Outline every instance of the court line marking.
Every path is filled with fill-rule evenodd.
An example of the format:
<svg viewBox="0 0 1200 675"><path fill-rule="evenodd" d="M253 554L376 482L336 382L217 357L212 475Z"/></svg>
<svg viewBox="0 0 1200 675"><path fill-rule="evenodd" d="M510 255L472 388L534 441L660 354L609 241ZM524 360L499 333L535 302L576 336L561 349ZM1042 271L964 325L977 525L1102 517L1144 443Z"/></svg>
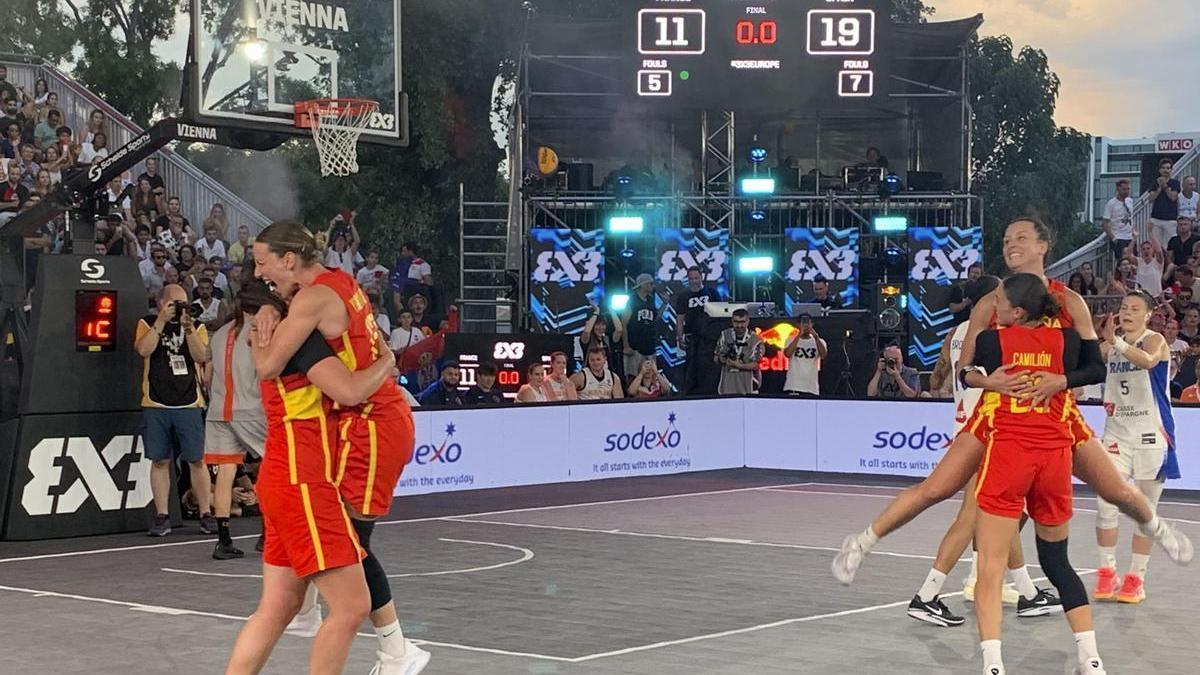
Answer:
<svg viewBox="0 0 1200 675"><path fill-rule="evenodd" d="M797 490L770 488L765 488L760 491L793 494L807 494L811 495L863 497L881 499L893 499L895 494L882 494L851 492L821 491L809 490ZM1167 516L1162 516L1165 520L1176 523L1181 523L1193 525L1200 525L1200 521L1178 518ZM1077 512L1090 513L1097 513L1097 510L1084 507L1074 506L1073 510ZM961 503L963 499L951 498L938 503ZM1073 500L1094 501L1092 497L1073 497ZM848 486L852 487L863 487L861 486Z"/></svg>
<svg viewBox="0 0 1200 675"><path fill-rule="evenodd" d="M438 541L446 542L472 544L503 548L517 551L522 553L521 558L484 566L429 572L388 574L388 578L399 578L473 573L503 568L523 563L533 559L535 555L532 550L518 546L500 543L448 538L439 538ZM224 573L163 567L161 571L171 573L210 577L261 579L262 574L244 574Z"/></svg>
<svg viewBox="0 0 1200 675"><path fill-rule="evenodd" d="M444 521L551 530L673 540L706 543L729 544L828 552L839 552L841 548L787 543L757 541L753 540L718 537L707 537L659 533L639 532L617 529L609 529L507 521L487 520L456 517L444 517ZM935 560L936 556L872 550L871 555L928 560ZM961 559L960 562L969 562L971 559Z"/></svg>
<svg viewBox="0 0 1200 675"><path fill-rule="evenodd" d="M37 598L52 597L124 607L134 611L171 616L196 616L243 622L247 621L248 617L196 610L186 609L116 600L105 598L19 587L0 585L0 590L27 594ZM419 645L425 644L434 646L460 650L559 662L572 662L574 657L565 657L474 646L420 639L409 635L408 639ZM377 639L375 633L357 632L358 637Z"/></svg>
<svg viewBox="0 0 1200 675"><path fill-rule="evenodd" d="M514 513L573 508L669 499L737 493L775 488L800 487L814 484L810 482L747 487L730 489L630 498L522 508L443 516L436 516L408 519L386 520L377 521L375 525L391 525L437 521L449 517L466 517L500 515ZM31 561L147 549L153 549L200 544L214 544L217 540L213 538L198 538L186 541L143 545L134 545L4 558L0 558L0 563ZM256 539L258 534L233 536L233 540Z"/></svg>
<svg viewBox="0 0 1200 675"><path fill-rule="evenodd" d="M844 487L857 488L878 489L903 490L909 486L869 485L817 482L811 482L806 485L826 487ZM1163 505L1187 507L1200 507L1200 502L1188 502L1160 501L1158 505ZM802 484L797 486L767 486L762 489L769 490L791 487L802 487ZM1074 499L1089 500L1096 498L1094 497L1074 497ZM798 490L780 490L783 491L804 491Z"/></svg>
<svg viewBox="0 0 1200 675"><path fill-rule="evenodd" d="M572 663L577 663L623 655L667 647L732 636L772 628L860 614L878 610L894 608L909 605L911 599L866 607L781 620L768 623L661 642L593 654L573 659ZM1076 572L1082 576L1096 573L1095 569L1081 569ZM963 591L940 595L943 598L961 596ZM1036 577L1034 581L1045 581L1046 577Z"/></svg>

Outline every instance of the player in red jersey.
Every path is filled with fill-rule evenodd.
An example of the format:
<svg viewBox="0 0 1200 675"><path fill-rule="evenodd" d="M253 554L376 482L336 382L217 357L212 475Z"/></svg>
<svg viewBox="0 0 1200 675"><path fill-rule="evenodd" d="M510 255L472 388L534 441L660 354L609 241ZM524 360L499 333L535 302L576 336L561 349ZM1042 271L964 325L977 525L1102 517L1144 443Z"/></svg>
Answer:
<svg viewBox="0 0 1200 675"><path fill-rule="evenodd" d="M1065 389L1103 381L1105 373L1090 312L1082 297L1057 283L1045 279L1044 262L1053 241L1048 227L1035 219L1021 219L1009 224L1004 237L1004 260L1012 273L1030 273L1039 277L1063 300L1056 325L1076 328L1083 343L1078 368L1067 374L1046 373L1035 382L1001 367L981 382L983 389L1042 401ZM922 482L899 493L863 532L846 536L831 569L840 582L850 584L863 561L880 538L895 531L928 508L955 495L975 475L984 454L984 444L971 433L960 433L930 475ZM1186 564L1193 556L1192 542L1171 523L1158 519L1144 496L1117 473L1101 444L1080 419L1075 422L1075 433L1087 438L1073 453L1073 474L1090 485L1101 496L1139 523L1145 536L1156 539L1172 560ZM958 519L939 549L938 560L956 560L971 540L975 510L968 493ZM993 322L997 304L998 291L986 296L974 308L960 358L960 365L972 363L975 337Z"/></svg>
<svg viewBox="0 0 1200 675"><path fill-rule="evenodd" d="M395 382L388 379L363 405L337 408L337 442L334 478L367 556L362 563L371 599L371 619L379 640L376 673L415 675L427 665L431 655L404 638L399 624L387 576L369 544L375 519L388 512L401 472L413 453L414 431L411 410ZM314 238L302 224L278 221L257 235L254 249L255 275L271 283L290 306L282 321L275 309L265 308L257 316L260 344L265 348L261 368L268 375L280 369L313 330L319 331L349 370L366 369L388 350L376 325L370 303L355 281L344 272L325 268L318 262ZM321 620L312 590L294 628L303 634Z"/></svg>
<svg viewBox="0 0 1200 675"><path fill-rule="evenodd" d="M361 561L365 556L335 484L334 422L329 415L329 398L348 406L363 402L390 374L394 365L384 358L367 370L351 373L317 332L312 332L276 377L260 383L267 424L266 448L256 486L263 514L266 539L263 554L263 586L260 604L238 635L226 671L230 674L257 673L262 669L280 635L299 610L310 582L319 587L331 606L330 614L313 641L310 663L310 673L340 673L357 630L370 607ZM266 303L277 302L262 281L247 284L238 295L244 309L249 312ZM262 354L261 346L254 348L256 359Z"/></svg>
<svg viewBox="0 0 1200 675"><path fill-rule="evenodd" d="M1062 608L1073 631L1077 650L1077 674L1103 675L1105 671L1098 653L1086 589L1070 563L1067 552L1069 522L1073 512L1072 465L1074 449L1087 438L1078 436L1078 411L1071 392L1062 390L1042 400L986 390L966 430L986 444L974 491L979 511L975 535L979 556L975 598L985 675L1001 675L1005 672L1001 656L1001 586L1012 539L1026 510L1035 524L1039 564L1062 596ZM964 385L980 387L988 374L1005 367L1007 373L1032 379L1052 374L1063 376L1078 367L1081 339L1073 327L1055 327L1061 294L1050 291L1042 278L1025 272L1007 277L995 302L997 326L979 333L974 341L974 362L980 370L964 371Z"/></svg>

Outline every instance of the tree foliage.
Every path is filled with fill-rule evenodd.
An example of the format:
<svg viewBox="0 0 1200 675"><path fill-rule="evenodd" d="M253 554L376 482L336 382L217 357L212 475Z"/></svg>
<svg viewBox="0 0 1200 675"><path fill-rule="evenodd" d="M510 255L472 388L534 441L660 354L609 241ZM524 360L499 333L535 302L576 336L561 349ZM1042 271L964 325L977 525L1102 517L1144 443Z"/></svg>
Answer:
<svg viewBox="0 0 1200 675"><path fill-rule="evenodd" d="M1059 78L1050 68L1045 53L1028 45L1016 52L1010 37L985 37L974 44L970 59L970 70L974 124L972 169L975 192L983 198L985 259L1002 266L1001 248L1004 225L1022 215L1038 215L1056 230L1058 242L1051 255L1058 256L1072 251L1095 234L1089 226L1081 226L1075 214L1084 201L1086 162L1089 151L1088 136L1074 129L1057 127L1053 117L1060 86Z"/></svg>
<svg viewBox="0 0 1200 675"><path fill-rule="evenodd" d="M924 23L935 11L935 8L926 6L922 0L891 0L891 17L893 21L900 23Z"/></svg>

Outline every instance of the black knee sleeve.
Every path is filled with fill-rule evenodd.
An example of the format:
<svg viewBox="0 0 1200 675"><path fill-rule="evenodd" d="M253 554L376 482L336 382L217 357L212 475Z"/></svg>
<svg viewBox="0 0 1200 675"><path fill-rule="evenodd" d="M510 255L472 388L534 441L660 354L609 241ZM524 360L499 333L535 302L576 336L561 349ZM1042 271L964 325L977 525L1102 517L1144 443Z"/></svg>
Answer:
<svg viewBox="0 0 1200 675"><path fill-rule="evenodd" d="M1049 542L1036 537L1039 562L1047 577L1058 591L1064 612L1089 604L1087 593L1084 584L1069 562L1068 553L1068 540Z"/></svg>
<svg viewBox="0 0 1200 675"><path fill-rule="evenodd" d="M377 610L392 601L389 581L379 561L370 548L370 538L374 528L374 521L353 520L352 524L359 539L360 545L367 553L367 557L362 562L371 600L371 611Z"/></svg>

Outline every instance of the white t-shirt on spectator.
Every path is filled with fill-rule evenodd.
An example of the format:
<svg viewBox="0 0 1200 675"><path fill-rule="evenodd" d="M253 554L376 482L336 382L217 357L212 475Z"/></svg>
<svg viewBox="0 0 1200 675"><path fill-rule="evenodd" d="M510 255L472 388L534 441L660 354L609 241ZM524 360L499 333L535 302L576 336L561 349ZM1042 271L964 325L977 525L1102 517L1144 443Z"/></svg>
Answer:
<svg viewBox="0 0 1200 675"><path fill-rule="evenodd" d="M110 188L106 193L107 201L111 209L114 205L126 211L131 208L131 197L125 197L118 202L118 198L121 196L121 192L113 193Z"/></svg>
<svg viewBox="0 0 1200 675"><path fill-rule="evenodd" d="M141 262L151 259L150 258L153 241L147 241L144 246L138 242L134 243L136 254L139 261L139 267Z"/></svg>
<svg viewBox="0 0 1200 675"><path fill-rule="evenodd" d="M227 298L229 297L230 289L227 277L223 272L218 271L214 279L214 288L221 290Z"/></svg>
<svg viewBox="0 0 1200 675"><path fill-rule="evenodd" d="M385 334L390 336L391 332L390 320L386 313L375 313L375 320L379 330Z"/></svg>
<svg viewBox="0 0 1200 675"><path fill-rule="evenodd" d="M356 262L360 262L363 259L356 253L352 254L348 251L344 252L339 252L331 248L326 251L324 262L326 267L341 269L353 277L355 273L354 268Z"/></svg>
<svg viewBox="0 0 1200 675"><path fill-rule="evenodd" d="M389 347L394 351L399 351L417 344L425 338L424 333L415 325L410 329L406 329L398 326L390 332Z"/></svg>
<svg viewBox="0 0 1200 675"><path fill-rule="evenodd" d="M1152 259L1148 263L1140 256L1137 261L1136 283L1139 288L1147 292L1152 296L1156 298L1162 294L1163 263L1157 259Z"/></svg>
<svg viewBox="0 0 1200 675"><path fill-rule="evenodd" d="M1195 219L1197 215L1198 206L1200 206L1200 189L1193 192L1192 196L1188 199L1181 191L1177 201L1179 216L1182 217L1187 216Z"/></svg>
<svg viewBox="0 0 1200 675"><path fill-rule="evenodd" d="M206 261L210 260L213 256L218 256L224 259L227 257L224 242L218 238L210 245L206 238L200 240L195 246L197 254Z"/></svg>
<svg viewBox="0 0 1200 675"><path fill-rule="evenodd" d="M381 290L388 282L389 270L383 266L378 264L373 267L364 267L357 272L356 279L357 283L365 289L370 288L377 290Z"/></svg>
<svg viewBox="0 0 1200 675"><path fill-rule="evenodd" d="M86 142L81 145L79 158L78 160L80 164L92 164L96 158L103 158L107 157L109 153L107 148L96 150L90 142Z"/></svg>
<svg viewBox="0 0 1200 675"><path fill-rule="evenodd" d="M154 273L154 265L152 260L148 258L140 260L138 264L139 271L144 280L145 279ZM173 267L169 261L164 264L164 269L172 269Z"/></svg>
<svg viewBox="0 0 1200 675"><path fill-rule="evenodd" d="M408 279L423 283L424 276L432 276L431 267L428 262L421 258L414 258L411 263L408 270Z"/></svg>
<svg viewBox="0 0 1200 675"><path fill-rule="evenodd" d="M1168 348L1173 356L1181 353L1187 350L1189 347L1188 343L1181 339L1177 338Z"/></svg>
<svg viewBox="0 0 1200 675"><path fill-rule="evenodd" d="M807 338L797 338L797 349L795 353L790 359L784 386L784 392L804 393L814 395L819 395L819 373L821 366L821 360L818 354L817 338L811 336Z"/></svg>
<svg viewBox="0 0 1200 675"><path fill-rule="evenodd" d="M1128 197L1123 201L1113 196L1105 206L1104 217L1109 222L1114 240L1122 240L1131 241L1133 237L1133 229L1131 217L1134 206L1132 198Z"/></svg>

